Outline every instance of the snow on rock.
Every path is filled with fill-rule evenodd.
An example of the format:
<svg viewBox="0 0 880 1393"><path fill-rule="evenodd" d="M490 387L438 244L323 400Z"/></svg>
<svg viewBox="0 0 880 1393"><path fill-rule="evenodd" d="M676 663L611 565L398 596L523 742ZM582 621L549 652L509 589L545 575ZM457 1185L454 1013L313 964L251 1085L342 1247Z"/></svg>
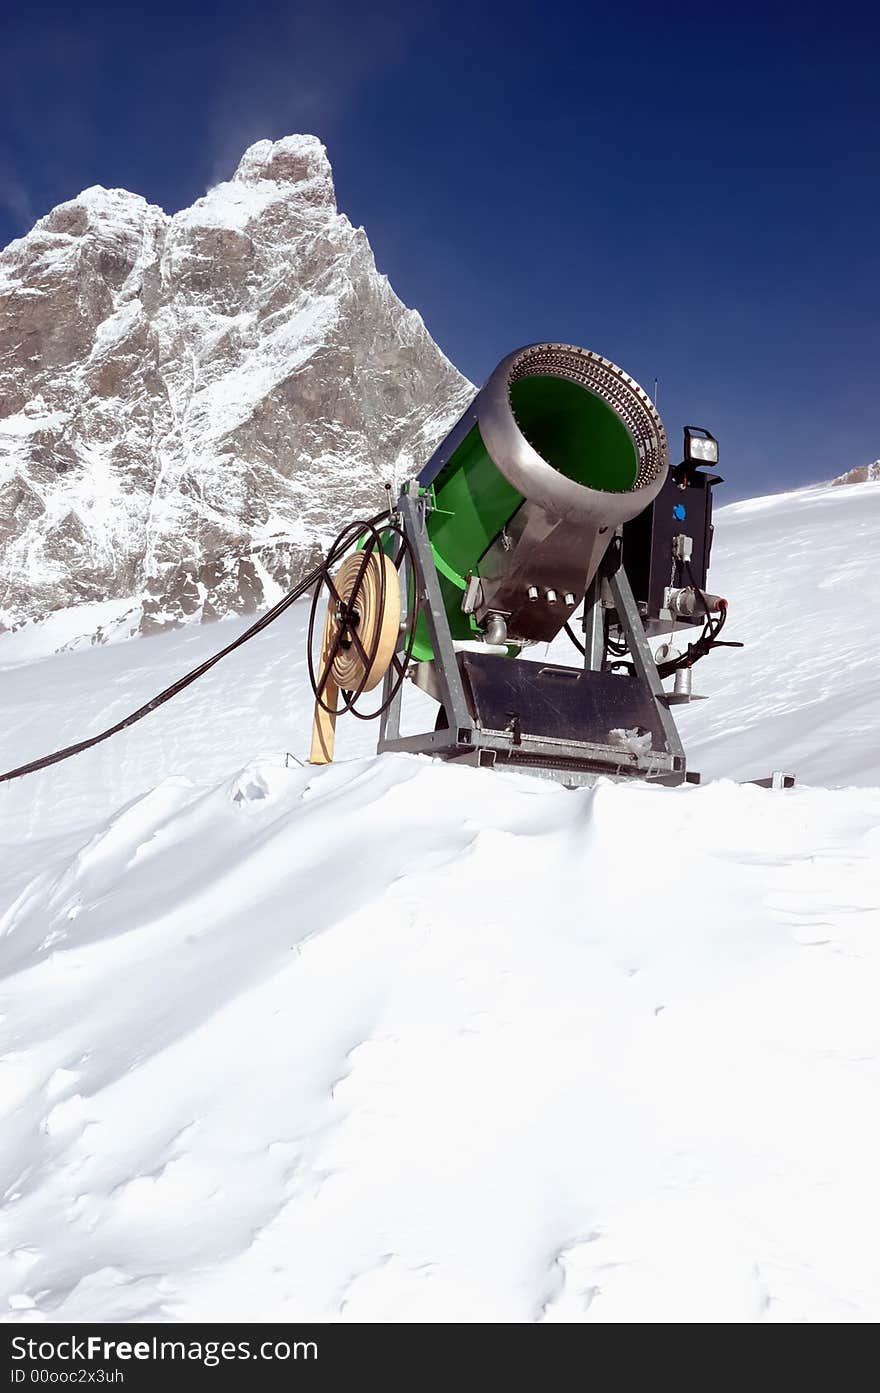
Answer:
<svg viewBox="0 0 880 1393"><path fill-rule="evenodd" d="M411 474L459 413L471 390L429 337L420 316L404 307L376 267L366 235L336 209L331 169L323 145L311 135L259 142L246 151L234 176L173 217L126 191L91 188L54 210L0 255L0 629L69 605L138 595L137 623L143 630L260 606L266 597L265 577L287 589L354 510L377 511L383 480Z"/></svg>
<svg viewBox="0 0 880 1393"><path fill-rule="evenodd" d="M833 479L832 484L837 485L843 485L857 483L880 481L880 459L866 465L856 467Z"/></svg>

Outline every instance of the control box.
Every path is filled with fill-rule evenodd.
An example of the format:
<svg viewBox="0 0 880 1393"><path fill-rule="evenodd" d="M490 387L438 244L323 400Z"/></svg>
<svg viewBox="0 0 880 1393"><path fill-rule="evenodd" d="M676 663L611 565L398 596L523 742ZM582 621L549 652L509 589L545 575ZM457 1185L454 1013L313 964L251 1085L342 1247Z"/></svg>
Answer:
<svg viewBox="0 0 880 1393"><path fill-rule="evenodd" d="M666 609L666 590L695 586L706 591L712 540L712 488L722 481L721 476L703 472L696 461L686 461L671 469L665 485L652 504L634 519L624 525L621 559L648 634L668 628L672 617ZM677 623L702 625L705 617L698 605L693 617L674 616Z"/></svg>

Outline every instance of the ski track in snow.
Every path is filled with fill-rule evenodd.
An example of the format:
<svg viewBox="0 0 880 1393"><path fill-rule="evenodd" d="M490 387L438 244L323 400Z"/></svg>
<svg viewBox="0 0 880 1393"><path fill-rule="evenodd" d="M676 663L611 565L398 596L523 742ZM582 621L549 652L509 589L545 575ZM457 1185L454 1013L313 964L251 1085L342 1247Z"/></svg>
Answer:
<svg viewBox="0 0 880 1393"><path fill-rule="evenodd" d="M871 623L880 487L869 484L737 504L720 513L711 586L731 599L729 633L749 646L714 654L695 670L695 688L713 699L677 713L692 763L715 780L695 789L608 783L571 793L543 781L397 756L371 757L376 728L341 721L338 764L304 769L310 726L301 605L160 711L94 751L0 790L0 1320L873 1321L880 1318L880 1129L876 1106L880 1069L880 726ZM230 639L243 621L53 654L95 624L95 606L0 638L0 766L7 767L107 726ZM732 781L790 767L806 785L781 795ZM412 692L408 719L433 718L434 705Z"/></svg>

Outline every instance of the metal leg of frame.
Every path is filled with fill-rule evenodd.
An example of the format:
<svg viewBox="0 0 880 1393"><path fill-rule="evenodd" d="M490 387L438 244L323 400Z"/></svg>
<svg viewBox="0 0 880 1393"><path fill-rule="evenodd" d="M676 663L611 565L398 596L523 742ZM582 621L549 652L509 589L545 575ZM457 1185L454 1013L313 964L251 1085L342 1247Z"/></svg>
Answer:
<svg viewBox="0 0 880 1393"><path fill-rule="evenodd" d="M403 683L401 682L393 699L389 703L389 697L393 686L399 675L399 671L392 662L385 675L382 686L382 703L385 708L379 722L378 750L382 749L386 741L398 739L400 733L400 723L403 695ZM408 557L404 556L401 568L401 586L405 604L409 604L410 582L410 571ZM402 632L395 655L398 661L402 663L405 653L405 633ZM416 579L413 575L413 591L415 591Z"/></svg>
<svg viewBox="0 0 880 1393"><path fill-rule="evenodd" d="M604 670L605 654L604 610L601 598L601 575L597 573L587 590L584 601L583 618L584 646L586 650L584 664L586 670L598 672Z"/></svg>
<svg viewBox="0 0 880 1393"><path fill-rule="evenodd" d="M661 680L644 629L632 591L624 570L621 566L607 581L620 624L625 634L637 677L647 686L654 700L669 754L684 761L684 749L672 716L666 702Z"/></svg>
<svg viewBox="0 0 880 1393"><path fill-rule="evenodd" d="M379 725L378 747L380 751L386 742L398 738L400 733L400 723L403 689L403 683L398 690L381 715ZM392 685L397 675L393 664L388 670L383 681L382 692L382 698L383 706L388 700Z"/></svg>
<svg viewBox="0 0 880 1393"><path fill-rule="evenodd" d="M451 742L456 743L457 730L470 728L472 723L440 589L439 579L425 525L425 501L404 490L400 499L400 510L405 532L413 549L423 609L434 653L437 675L449 726Z"/></svg>
<svg viewBox="0 0 880 1393"><path fill-rule="evenodd" d="M441 699L447 715L448 731L412 737L403 743L400 738L401 690L380 724L378 750L404 746L438 752L459 748L459 732L471 732L472 723L440 588L439 578L426 528L426 502L418 496L417 485L408 485L402 493L398 505L402 527L412 550L408 561L412 568L411 580L413 591L417 592L435 657L434 666ZM384 691L387 698L395 671L393 666L386 676Z"/></svg>

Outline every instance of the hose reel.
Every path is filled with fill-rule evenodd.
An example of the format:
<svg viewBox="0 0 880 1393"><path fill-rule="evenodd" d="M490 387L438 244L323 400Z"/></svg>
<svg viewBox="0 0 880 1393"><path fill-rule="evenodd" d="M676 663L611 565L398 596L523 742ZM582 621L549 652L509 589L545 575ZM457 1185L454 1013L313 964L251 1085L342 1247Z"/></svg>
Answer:
<svg viewBox="0 0 880 1393"><path fill-rule="evenodd" d="M363 720L376 719L396 695L405 676L415 634L416 604L404 618L399 571L410 545L398 526L391 524L380 532L370 525L350 539L363 547L347 556L333 577L327 570L313 596L309 630L308 653L309 672L315 701L310 760L314 765L333 762L336 719L341 709ZM361 696L377 687L393 665L398 673L380 710L359 711L357 704ZM323 631L317 665L313 657L317 613L326 587L327 597ZM393 559L386 549L396 541L398 545Z"/></svg>

